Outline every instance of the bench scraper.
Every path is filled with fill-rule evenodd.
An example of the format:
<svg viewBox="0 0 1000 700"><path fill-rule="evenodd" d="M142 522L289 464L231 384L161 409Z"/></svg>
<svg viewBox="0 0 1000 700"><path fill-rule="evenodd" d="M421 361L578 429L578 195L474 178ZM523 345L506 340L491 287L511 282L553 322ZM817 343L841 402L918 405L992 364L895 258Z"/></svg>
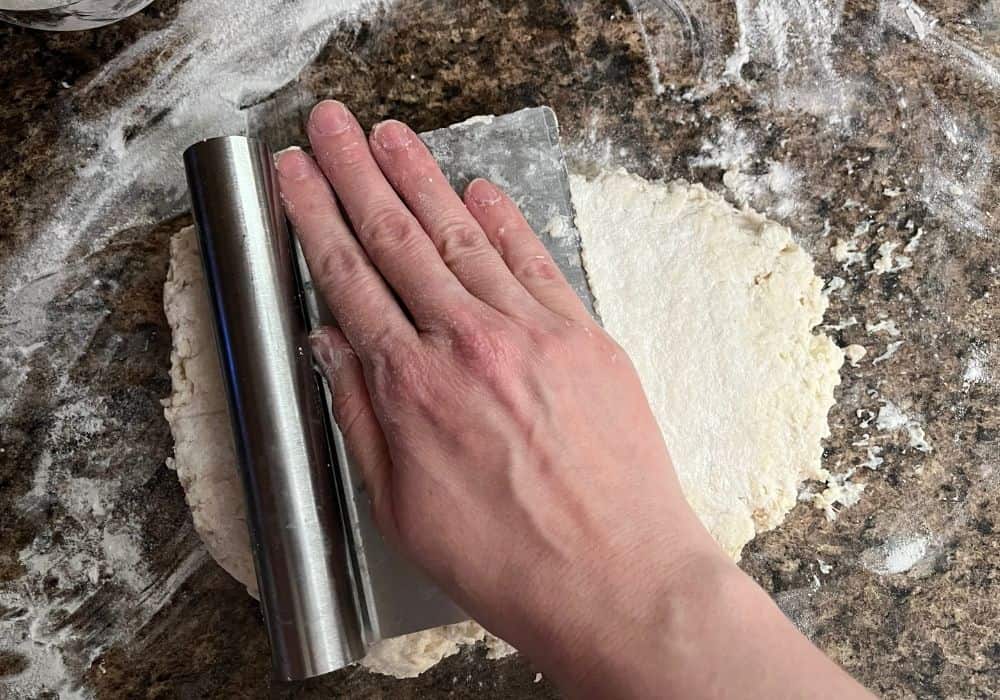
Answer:
<svg viewBox="0 0 1000 700"><path fill-rule="evenodd" d="M248 521L262 606L277 677L291 681L331 672L361 658L370 644L379 640L465 619L466 615L414 567L389 547L375 528L364 486L345 450L343 439L332 419L329 396L311 362L307 339L310 329L333 320L323 302L314 291L301 251L289 232L281 206L271 152L262 141L234 136L209 139L191 146L184 155L191 200L209 289L237 456L247 504ZM481 117L421 135L458 192L474 177L484 176L507 189L590 310L593 304L581 263L579 243L555 114L545 106L498 117Z"/></svg>

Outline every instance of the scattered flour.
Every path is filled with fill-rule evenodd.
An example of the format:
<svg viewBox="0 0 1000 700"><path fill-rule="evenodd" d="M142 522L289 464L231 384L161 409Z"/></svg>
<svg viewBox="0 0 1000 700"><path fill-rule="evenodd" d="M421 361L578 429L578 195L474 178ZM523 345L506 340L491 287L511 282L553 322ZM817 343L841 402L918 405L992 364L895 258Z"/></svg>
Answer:
<svg viewBox="0 0 1000 700"><path fill-rule="evenodd" d="M916 232L903 248L904 253L909 253L911 254L915 252L919 246L924 232L923 227L916 229Z"/></svg>
<svg viewBox="0 0 1000 700"><path fill-rule="evenodd" d="M654 95L661 95L665 92L665 88L662 82L655 49L653 48L643 17L642 9L636 2L631 1L632 10L644 45L644 51L649 72L650 80Z"/></svg>
<svg viewBox="0 0 1000 700"><path fill-rule="evenodd" d="M854 240L837 238L834 245L831 249L831 253L836 261L842 263L843 270L848 270L853 265L864 261L865 257L864 253L857 250L857 245Z"/></svg>
<svg viewBox="0 0 1000 700"><path fill-rule="evenodd" d="M852 315L846 319L836 324L824 324L824 328L837 331L858 325L858 321L856 317Z"/></svg>
<svg viewBox="0 0 1000 700"><path fill-rule="evenodd" d="M918 39L922 41L926 38L929 32L937 23L937 19L928 14L925 10L912 0L897 0L897 5L903 12L909 21Z"/></svg>
<svg viewBox="0 0 1000 700"><path fill-rule="evenodd" d="M882 362L888 361L900 348L903 345L904 341L900 340L898 341L890 342L887 346L885 352L872 360L872 364L876 365Z"/></svg>
<svg viewBox="0 0 1000 700"><path fill-rule="evenodd" d="M839 276L833 276L827 283L824 289L824 294L829 296L836 292L845 288L847 284L845 279Z"/></svg>
<svg viewBox="0 0 1000 700"><path fill-rule="evenodd" d="M992 375L990 367L991 355L987 348L981 347L976 347L972 349L962 376L963 388L968 389L970 386L978 384L989 384L992 380Z"/></svg>
<svg viewBox="0 0 1000 700"><path fill-rule="evenodd" d="M861 563L868 570L879 575L891 575L904 573L910 570L928 554L930 547L930 539L924 536L892 536L882 545L864 551L861 556Z"/></svg>
<svg viewBox="0 0 1000 700"><path fill-rule="evenodd" d="M884 459L880 456L883 452L883 448L876 446L869 446L867 449L867 458L865 462L861 464L861 467L873 470L877 470L884 463Z"/></svg>
<svg viewBox="0 0 1000 700"><path fill-rule="evenodd" d="M913 266L910 258L901 254L895 254L894 260L894 250L900 246L899 242L891 241L880 244L878 251L878 256L873 265L873 270L875 274L880 275L893 272L897 272Z"/></svg>
<svg viewBox="0 0 1000 700"><path fill-rule="evenodd" d="M49 211L49 220L26 219L18 225L46 231L45 236L34 236L0 272L4 292L0 300L0 327L22 347L44 341L48 330L34 309L45 305L73 263L67 256L81 240L96 250L106 245L117 232L132 226L154 223L184 211L187 201L180 154L189 145L209 134L246 133L248 108L293 80L317 55L332 31L350 18L387 3L368 0L193 0L181 4L176 17L165 28L146 34L107 63L81 88L84 94L102 90L126 93L115 86L153 64L158 75L127 96L122 102L92 121L68 115L61 147L67 155L87 165L77 172L63 203Z"/></svg>
<svg viewBox="0 0 1000 700"><path fill-rule="evenodd" d="M93 119L79 117L65 104L58 150L65 161L85 165L73 173L63 201L47 209L43 217L24 216L10 233L12 240L27 240L6 259L0 278L0 413L6 414L19 398L31 363L42 357L58 379L46 390L51 397L52 424L39 435L36 456L23 468L33 475L33 486L16 506L27 518L43 523L34 539L18 553L24 574L0 585L0 650L22 656L28 668L17 676L3 678L0 695L18 700L42 697L89 698L92 694L78 680L101 650L127 642L150 623L175 590L205 561L206 553L188 528L178 534L180 559L167 575L156 575L149 568L135 502L159 465L149 458L142 443L119 445L114 456L87 446L101 435L129 432L90 385L70 371L101 329L110 311L98 293L108 281L78 278L88 272L82 261L114 242L116 235L129 227L154 223L183 211L187 204L179 154L187 145L209 134L246 132L248 107L290 82L319 52L332 30L357 13L371 11L377 3L348 0L186 0L168 25L129 45L78 88L85 94L103 92L124 98ZM88 455L87 477L74 475L63 459L68 453ZM109 464L135 452L134 466L125 473L110 473ZM45 515L54 502L68 509L64 517ZM47 191L59 183L39 182Z"/></svg>
<svg viewBox="0 0 1000 700"><path fill-rule="evenodd" d="M949 27L942 27L936 18L912 0L880 0L879 5L880 22L889 26L906 36L921 42L921 49L941 56L962 72L993 90L1000 89L1000 70L994 57L971 44L968 39Z"/></svg>
<svg viewBox="0 0 1000 700"><path fill-rule="evenodd" d="M905 429L908 437L908 445L922 452L930 452L932 448L926 437L923 427L916 421L910 418L897 407L892 401L884 399L876 420L876 427L880 430L892 433Z"/></svg>
<svg viewBox="0 0 1000 700"><path fill-rule="evenodd" d="M988 196L995 181L994 149L988 146L992 136L974 115L954 113L939 101L929 89L924 92L920 110L915 112L913 118L916 123L913 136L918 139L913 146L921 166L915 175L918 180L916 194L928 207L937 219L956 231L964 231L977 236L987 236L990 229L991 201ZM993 89L1000 89L999 81Z"/></svg>
<svg viewBox="0 0 1000 700"><path fill-rule="evenodd" d="M852 100L852 80L834 65L833 39L840 27L844 0L799 0L793 3L782 0L735 0L739 32L736 50L727 62L724 77L731 82L742 82L741 69L750 61L772 67L774 77L765 91L758 92L758 98L778 109L803 111L816 115L839 119Z"/></svg>
<svg viewBox="0 0 1000 700"><path fill-rule="evenodd" d="M874 334L882 332L886 333L891 337L896 337L900 335L900 332L894 320L889 319L887 320L883 319L875 323L866 323L865 329L869 333Z"/></svg>
<svg viewBox="0 0 1000 700"><path fill-rule="evenodd" d="M799 175L789 164L768 159L762 163L767 167L763 174L751 174L756 168L755 144L745 131L727 118L720 123L715 139L703 141L699 155L689 158L688 164L691 169L718 168L723 170L722 182L740 205L755 205L778 217L785 217L793 213L797 207Z"/></svg>

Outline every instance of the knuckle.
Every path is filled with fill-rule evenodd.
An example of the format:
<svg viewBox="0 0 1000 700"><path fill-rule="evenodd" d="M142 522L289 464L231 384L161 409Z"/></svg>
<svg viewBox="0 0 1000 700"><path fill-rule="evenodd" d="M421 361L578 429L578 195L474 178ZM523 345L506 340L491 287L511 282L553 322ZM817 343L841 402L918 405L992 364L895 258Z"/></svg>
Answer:
<svg viewBox="0 0 1000 700"><path fill-rule="evenodd" d="M571 336L564 330L553 331L548 329L536 329L531 335L533 345L540 356L545 359L555 358L566 353L573 343Z"/></svg>
<svg viewBox="0 0 1000 700"><path fill-rule="evenodd" d="M443 224L441 229L439 247L440 255L447 265L452 266L473 255L482 253L486 248L487 241L484 235L473 227L462 221L450 221Z"/></svg>
<svg viewBox="0 0 1000 700"><path fill-rule="evenodd" d="M358 232L365 245L371 249L381 251L389 249L406 248L415 244L419 236L424 234L419 226L410 215L398 207L387 205L375 210L361 225Z"/></svg>
<svg viewBox="0 0 1000 700"><path fill-rule="evenodd" d="M529 279L546 282L555 282L561 280L561 273L550 258L545 255L533 255L521 262L516 273L517 277L523 279Z"/></svg>
<svg viewBox="0 0 1000 700"><path fill-rule="evenodd" d="M540 355L545 358L554 358L563 357L587 348L610 354L620 349L615 342L601 329L593 323L564 320L553 327L539 327L531 332L531 341Z"/></svg>
<svg viewBox="0 0 1000 700"><path fill-rule="evenodd" d="M459 314L453 320L451 336L451 347L456 358L470 374L482 380L496 381L507 378L521 354L516 341L509 331L498 325L486 323L470 314Z"/></svg>
<svg viewBox="0 0 1000 700"><path fill-rule="evenodd" d="M343 287L361 284L364 279L369 268L367 260L356 250L349 246L335 244L326 246L317 256L317 276L320 283L325 286L335 285Z"/></svg>

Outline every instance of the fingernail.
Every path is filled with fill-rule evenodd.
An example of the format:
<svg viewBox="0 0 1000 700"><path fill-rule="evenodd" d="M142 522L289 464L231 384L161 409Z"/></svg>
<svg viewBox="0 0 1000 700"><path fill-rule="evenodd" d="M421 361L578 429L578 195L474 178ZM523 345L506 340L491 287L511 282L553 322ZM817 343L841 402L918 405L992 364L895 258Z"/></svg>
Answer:
<svg viewBox="0 0 1000 700"><path fill-rule="evenodd" d="M491 183L485 179L479 178L470 183L469 188L469 193L474 202L481 206L490 206L495 204L500 201L501 197L499 190Z"/></svg>
<svg viewBox="0 0 1000 700"><path fill-rule="evenodd" d="M309 120L310 127L320 134L329 135L337 134L347 130L351 124L349 112L342 103L332 100L325 100L316 105L312 110Z"/></svg>
<svg viewBox="0 0 1000 700"><path fill-rule="evenodd" d="M309 336L309 342L314 360L321 370L325 377L329 379L332 375L336 365L336 353L326 333L321 330L317 330L312 332Z"/></svg>
<svg viewBox="0 0 1000 700"><path fill-rule="evenodd" d="M389 120L380 123L373 128L373 137L377 144L387 151L404 149L409 146L412 140L410 135L411 133L410 129L400 122L393 120Z"/></svg>
<svg viewBox="0 0 1000 700"><path fill-rule="evenodd" d="M294 181L304 180L310 174L310 168L307 158L302 150L298 147L293 146L285 149L274 155L275 166L281 176Z"/></svg>

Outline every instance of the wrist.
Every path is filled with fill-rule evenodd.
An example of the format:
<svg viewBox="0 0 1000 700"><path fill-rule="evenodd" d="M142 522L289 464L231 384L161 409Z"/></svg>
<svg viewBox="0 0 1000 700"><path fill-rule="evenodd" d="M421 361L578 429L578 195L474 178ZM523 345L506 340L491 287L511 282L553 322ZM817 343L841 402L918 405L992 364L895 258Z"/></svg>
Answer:
<svg viewBox="0 0 1000 700"><path fill-rule="evenodd" d="M712 547L690 553L684 561L675 563L672 571L659 582L649 581L635 591L627 609L614 616L600 617L602 631L591 636L587 651L593 657L583 668L584 673L570 685L580 689L582 694L598 697L663 697L668 689L685 686L682 678L692 667L703 663L705 649L713 644L711 637L732 613L747 602L743 592L748 581L739 568L712 543Z"/></svg>
<svg viewBox="0 0 1000 700"><path fill-rule="evenodd" d="M762 590L715 546L694 551L657 581L637 584L631 576L631 596L619 599L610 594L595 603L589 620L570 641L556 639L552 651L540 665L570 697L621 698L672 697L685 698L805 696L839 698L870 696L799 633ZM658 573L647 567L646 576Z"/></svg>
<svg viewBox="0 0 1000 700"><path fill-rule="evenodd" d="M671 530L674 534L667 543L660 537L650 537L634 544L619 556L602 556L591 568L585 560L576 562L553 590L560 599L546 601L546 607L534 615L533 634L516 645L531 657L564 689L574 696L618 697L662 695L662 685L656 693L643 682L654 677L662 683L665 667L689 664L692 646L710 608L730 605L733 591L742 588L741 581L749 582L735 564L726 556L691 513L683 528L674 519Z"/></svg>

